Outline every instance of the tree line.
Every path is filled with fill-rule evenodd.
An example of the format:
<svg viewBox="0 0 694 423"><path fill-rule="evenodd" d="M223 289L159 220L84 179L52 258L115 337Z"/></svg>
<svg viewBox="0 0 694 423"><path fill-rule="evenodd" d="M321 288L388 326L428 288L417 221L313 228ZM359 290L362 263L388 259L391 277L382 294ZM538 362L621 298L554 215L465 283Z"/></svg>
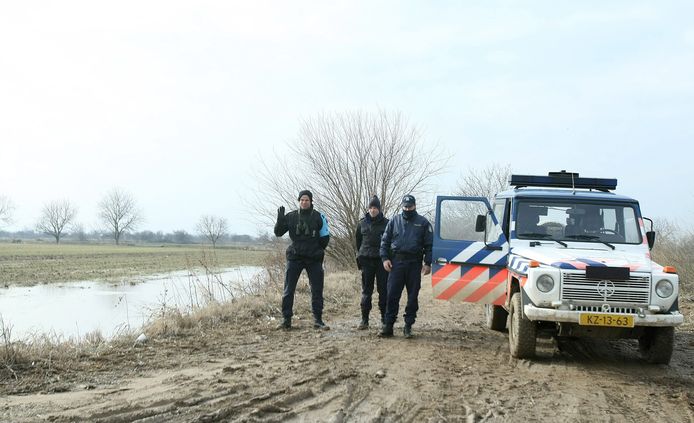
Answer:
<svg viewBox="0 0 694 423"><path fill-rule="evenodd" d="M252 240L251 236L230 235L226 218L209 215L202 215L196 226L197 234L190 234L183 230L174 231L169 233L147 231L135 232L144 219L143 214L130 193L118 188L113 188L98 202L97 215L103 230L96 230L87 235L83 226L75 221L78 210L77 206L68 199L60 199L47 202L42 207L40 216L36 222L34 231L22 231L14 233L14 238L35 238L38 233L52 236L57 244L68 234L74 240L82 241L93 240L100 241L110 237L118 245L127 234L129 240L145 242L164 242L185 244L209 240L214 249L219 241L244 242ZM11 223L15 206L7 196L0 196L0 227Z"/></svg>
<svg viewBox="0 0 694 423"><path fill-rule="evenodd" d="M212 244L208 238L196 232L191 232L182 229L170 231L160 231L142 230L123 234L120 243L155 244ZM61 235L61 242L80 243L113 243L114 240L111 233L99 229L85 230L82 225L75 225ZM236 234L230 233L222 236L216 241L216 246L234 244L268 244L272 239L271 235L267 233L262 235L255 236L244 234ZM15 231L0 230L0 239L9 240L13 242L40 240L45 239L46 233L29 228Z"/></svg>

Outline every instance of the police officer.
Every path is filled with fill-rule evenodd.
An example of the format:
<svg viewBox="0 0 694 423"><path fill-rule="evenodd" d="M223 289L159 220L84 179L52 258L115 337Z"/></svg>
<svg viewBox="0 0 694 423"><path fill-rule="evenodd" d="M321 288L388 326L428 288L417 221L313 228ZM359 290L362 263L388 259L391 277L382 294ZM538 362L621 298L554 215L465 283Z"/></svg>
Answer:
<svg viewBox="0 0 694 423"><path fill-rule="evenodd" d="M293 312L293 301L298 280L302 270L306 270L311 291L311 302L314 321L314 328L326 330L330 328L322 321L324 274L323 265L324 251L329 242L329 232L327 220L324 215L313 209L313 194L307 190L302 190L298 195L299 209L285 214L284 206L279 207L274 232L277 237L282 237L287 231L292 242L286 250L287 263L282 302L283 321L279 327L283 329L290 329Z"/></svg>
<svg viewBox="0 0 694 423"><path fill-rule="evenodd" d="M357 265L362 273L361 320L358 329L362 330L369 328L369 317L372 306L372 297L374 289L374 278L378 295L378 305L381 317L381 324L383 324L386 307L386 290L388 274L382 264L379 251L382 235L389 220L382 215L380 199L374 194L368 205L368 210L359 223L356 233Z"/></svg>
<svg viewBox="0 0 694 423"><path fill-rule="evenodd" d="M402 213L395 216L389 221L383 234L380 249L380 254L384 269L389 272L387 284L387 304L384 324L379 335L385 337L393 336L393 326L396 320L403 288L407 290L407 302L404 315L405 326L403 331L406 338L412 338L412 326L415 321L418 308L418 295L421 285L421 274L428 275L431 271L433 232L431 225L427 219L416 212L416 203L413 195L405 195L402 200Z"/></svg>

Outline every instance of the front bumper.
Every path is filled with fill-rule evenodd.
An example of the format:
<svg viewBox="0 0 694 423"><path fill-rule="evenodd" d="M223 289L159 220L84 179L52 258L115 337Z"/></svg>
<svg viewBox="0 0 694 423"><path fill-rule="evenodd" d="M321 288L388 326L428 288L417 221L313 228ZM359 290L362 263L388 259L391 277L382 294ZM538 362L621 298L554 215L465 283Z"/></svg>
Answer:
<svg viewBox="0 0 694 423"><path fill-rule="evenodd" d="M548 308L539 308L527 303L524 307L524 313L530 321L549 321L556 322L579 323L579 319L580 311L564 310L560 310ZM684 320L683 315L678 312L664 314L646 314L642 315L634 314L634 323L635 327L642 326L663 327L678 326L682 324ZM594 314L604 314L602 313L591 313Z"/></svg>

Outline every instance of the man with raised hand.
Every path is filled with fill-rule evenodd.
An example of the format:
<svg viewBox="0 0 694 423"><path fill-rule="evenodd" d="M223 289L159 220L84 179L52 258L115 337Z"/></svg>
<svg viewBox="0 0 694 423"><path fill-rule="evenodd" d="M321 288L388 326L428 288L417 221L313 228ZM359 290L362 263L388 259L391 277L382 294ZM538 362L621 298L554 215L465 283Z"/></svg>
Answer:
<svg viewBox="0 0 694 423"><path fill-rule="evenodd" d="M308 276L311 293L311 302L315 329L327 330L330 328L322 321L323 303L324 271L323 266L324 252L329 242L329 232L327 220L324 215L313 208L313 194L308 190L302 190L298 195L299 209L285 214L284 206L279 207L277 219L274 229L275 236L282 237L287 231L292 242L286 250L287 261L282 304L283 322L278 326L282 329L291 329L292 323L294 295L300 274L305 269Z"/></svg>

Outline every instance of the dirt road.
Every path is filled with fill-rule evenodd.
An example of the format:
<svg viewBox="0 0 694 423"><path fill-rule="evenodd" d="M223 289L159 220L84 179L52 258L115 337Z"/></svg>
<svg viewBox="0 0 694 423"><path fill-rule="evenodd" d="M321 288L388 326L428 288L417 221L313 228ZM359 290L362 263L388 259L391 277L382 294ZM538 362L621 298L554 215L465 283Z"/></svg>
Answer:
<svg viewBox="0 0 694 423"><path fill-rule="evenodd" d="M394 339L378 339L376 326L367 331L356 331L358 301L341 311L325 312L332 331L316 332L307 320L294 320L298 327L288 332L273 329L277 322L259 322L253 325L226 325L196 336L180 337L174 340L153 340L140 348L128 372L92 374L84 385L72 385L69 392L10 396L0 399L1 421L182 422L251 421L411 422L544 421L581 422L694 422L694 337L691 324L677 331L677 348L670 366L648 365L639 358L635 342L568 342L558 345L552 340L540 340L536 361L516 360L509 356L506 334L484 329L481 306L433 301L427 279L420 297L420 311L413 339L403 339L400 321ZM158 370L148 370L148 363L155 364Z"/></svg>

